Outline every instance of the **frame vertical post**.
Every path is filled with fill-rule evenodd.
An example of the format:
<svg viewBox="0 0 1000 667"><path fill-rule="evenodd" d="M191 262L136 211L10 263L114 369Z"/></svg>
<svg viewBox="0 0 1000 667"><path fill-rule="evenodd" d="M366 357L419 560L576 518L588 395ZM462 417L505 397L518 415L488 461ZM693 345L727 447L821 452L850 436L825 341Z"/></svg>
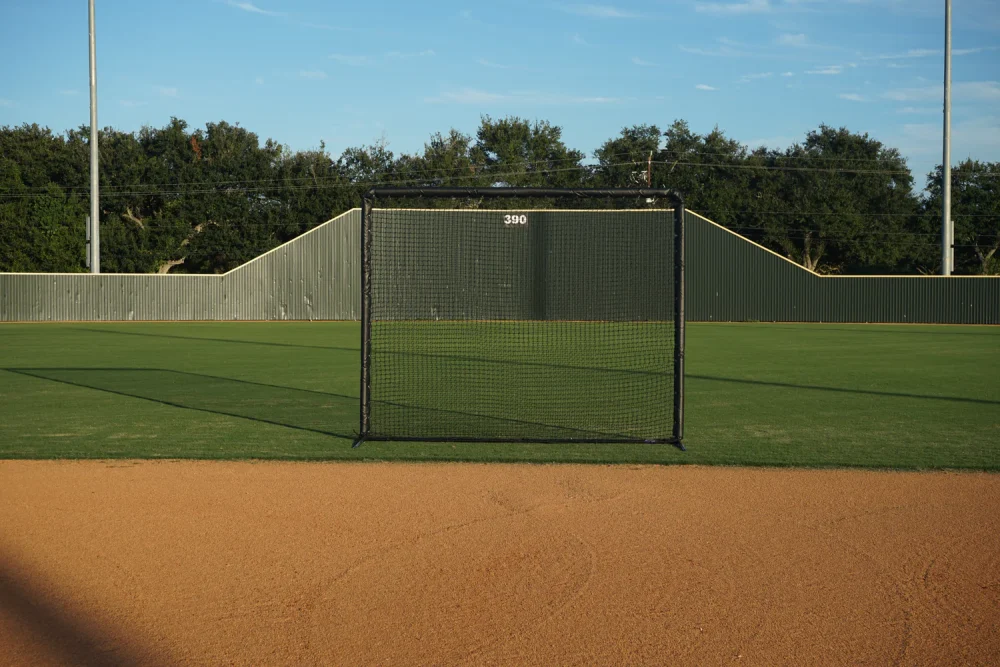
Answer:
<svg viewBox="0 0 1000 667"><path fill-rule="evenodd" d="M362 363L360 386L360 426L358 439L354 442L354 447L359 446L369 434L371 419L371 306L371 267L372 211L374 203L374 194L370 192L364 196L361 214L361 350Z"/></svg>
<svg viewBox="0 0 1000 667"><path fill-rule="evenodd" d="M675 292L674 315L675 335L674 358L674 379L675 383L674 402L673 438L677 447L685 449L682 443L684 428L684 384L685 372L684 367L685 337L685 209L682 201L678 196L674 203L674 232Z"/></svg>
<svg viewBox="0 0 1000 667"><path fill-rule="evenodd" d="M99 136L97 112L96 53L95 18L94 0L89 0L89 50L90 80L90 209L91 213L90 272L96 274L101 274L100 265L101 255L100 244L99 164Z"/></svg>

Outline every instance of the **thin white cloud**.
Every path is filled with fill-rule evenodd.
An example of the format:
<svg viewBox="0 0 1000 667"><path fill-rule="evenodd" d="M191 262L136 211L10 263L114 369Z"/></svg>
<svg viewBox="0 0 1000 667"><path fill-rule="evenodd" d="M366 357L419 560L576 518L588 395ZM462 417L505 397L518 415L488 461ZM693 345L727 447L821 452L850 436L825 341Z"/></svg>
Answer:
<svg viewBox="0 0 1000 667"><path fill-rule="evenodd" d="M953 85L952 90L953 96L959 98L966 98L984 101L1000 101L1000 84L996 81L982 81L980 82L961 82Z"/></svg>
<svg viewBox="0 0 1000 667"><path fill-rule="evenodd" d="M698 12L720 15L741 15L755 13L763 13L770 12L772 8L770 4L769 0L748 0L747 2L733 3L705 2L697 2L694 9Z"/></svg>
<svg viewBox="0 0 1000 667"><path fill-rule="evenodd" d="M8 99L0 98L0 107L11 107L15 106L13 101Z"/></svg>
<svg viewBox="0 0 1000 667"><path fill-rule="evenodd" d="M508 103L552 105L575 105L608 104L621 102L622 98L593 96L580 96L566 95L528 91L520 91L509 93L499 93L470 88L443 92L439 96L425 98L425 102L432 103L466 104L479 105L487 104Z"/></svg>
<svg viewBox="0 0 1000 667"><path fill-rule="evenodd" d="M472 10L461 10L458 15L461 20L471 25L482 26L488 26L488 24L482 20L476 17Z"/></svg>
<svg viewBox="0 0 1000 667"><path fill-rule="evenodd" d="M752 81L763 79L770 78L775 74L772 72L765 72L761 73L754 73L745 75L740 78L739 83L748 83Z"/></svg>
<svg viewBox="0 0 1000 667"><path fill-rule="evenodd" d="M706 49L695 47L688 47L682 45L678 47L681 51L694 55L713 57L749 57L754 54L731 48L725 45L716 49Z"/></svg>
<svg viewBox="0 0 1000 667"><path fill-rule="evenodd" d="M783 46L802 47L808 46L807 36L803 33L792 34L790 33L786 33L779 36L775 41L778 44Z"/></svg>
<svg viewBox="0 0 1000 667"><path fill-rule="evenodd" d="M978 82L960 82L952 85L952 94L954 100L975 101L1000 101L1000 84L996 81L980 81ZM922 87L906 88L889 90L883 93L882 97L891 101L907 102L943 99L943 84Z"/></svg>
<svg viewBox="0 0 1000 667"><path fill-rule="evenodd" d="M329 58L339 63L357 67L369 64L371 60L368 56L359 55L333 54L329 56Z"/></svg>
<svg viewBox="0 0 1000 667"><path fill-rule="evenodd" d="M789 71L788 72L784 72L780 75L783 77L790 77L794 76L794 73Z"/></svg>
<svg viewBox="0 0 1000 667"><path fill-rule="evenodd" d="M990 116L970 119L953 124L951 133L952 143L952 155L980 159L991 160L1000 150L1000 117ZM887 143L896 146L906 155L922 155L933 156L939 161L943 129L940 122L930 123L908 123L902 125L900 136L888 138Z"/></svg>
<svg viewBox="0 0 1000 667"><path fill-rule="evenodd" d="M705 84L698 84L694 87L698 90L707 91L717 91L718 88Z"/></svg>
<svg viewBox="0 0 1000 667"><path fill-rule="evenodd" d="M863 102L867 101L862 95L854 93L842 93L838 95L838 98L849 101L858 102Z"/></svg>
<svg viewBox="0 0 1000 667"><path fill-rule="evenodd" d="M607 19L631 19L642 18L641 14L610 5L584 4L575 4L573 5L565 5L560 7L563 11L585 17Z"/></svg>
<svg viewBox="0 0 1000 667"><path fill-rule="evenodd" d="M631 60L632 63L638 66L647 67L655 67L656 64L638 57L633 57Z"/></svg>
<svg viewBox="0 0 1000 667"><path fill-rule="evenodd" d="M897 113L904 114L932 114L941 113L942 109L930 107L919 107L907 106L897 110Z"/></svg>
<svg viewBox="0 0 1000 667"><path fill-rule="evenodd" d="M303 70L299 72L299 77L302 78L316 80L321 80L326 79L328 75L324 71L320 70Z"/></svg>
<svg viewBox="0 0 1000 667"><path fill-rule="evenodd" d="M425 101L433 103L481 104L504 101L508 96L470 88L466 88L455 91L448 91L443 93L436 97L426 99Z"/></svg>
<svg viewBox="0 0 1000 667"><path fill-rule="evenodd" d="M569 39L575 44L583 46L591 46L591 44L582 37L579 33L574 33Z"/></svg>
<svg viewBox="0 0 1000 667"><path fill-rule="evenodd" d="M168 97L178 97L178 90L176 87L172 87L158 86L157 91L161 96Z"/></svg>
<svg viewBox="0 0 1000 667"><path fill-rule="evenodd" d="M797 139L787 136L776 136L774 137L760 138L754 139L746 144L751 150L763 147L773 149L782 150L795 143Z"/></svg>
<svg viewBox="0 0 1000 667"><path fill-rule="evenodd" d="M482 66L497 69L511 69L513 66L496 63L485 59L480 58L477 62Z"/></svg>
<svg viewBox="0 0 1000 667"><path fill-rule="evenodd" d="M393 59L406 59L428 57L436 55L432 49L427 49L417 52L407 52L391 51L386 54L386 58Z"/></svg>
<svg viewBox="0 0 1000 667"><path fill-rule="evenodd" d="M839 65L833 65L805 71L807 74L830 75L837 75L842 73L843 67Z"/></svg>
<svg viewBox="0 0 1000 667"><path fill-rule="evenodd" d="M258 85L264 85L264 78L259 76L255 78L255 83Z"/></svg>
<svg viewBox="0 0 1000 667"><path fill-rule="evenodd" d="M900 60L930 57L943 57L944 53L944 49L928 49L911 49L905 52L889 54L879 54L872 56L863 57L862 60L874 61L883 60ZM961 56L974 54L996 50L998 47L975 47L977 48L953 49L951 52L953 56Z"/></svg>
<svg viewBox="0 0 1000 667"><path fill-rule="evenodd" d="M283 16L285 13L265 10L256 6L250 2L234 0L226 0L226 4L230 6L247 12L271 16Z"/></svg>
<svg viewBox="0 0 1000 667"><path fill-rule="evenodd" d="M357 29L327 24L308 22L302 22L298 24L303 27L328 31L343 32L357 32Z"/></svg>

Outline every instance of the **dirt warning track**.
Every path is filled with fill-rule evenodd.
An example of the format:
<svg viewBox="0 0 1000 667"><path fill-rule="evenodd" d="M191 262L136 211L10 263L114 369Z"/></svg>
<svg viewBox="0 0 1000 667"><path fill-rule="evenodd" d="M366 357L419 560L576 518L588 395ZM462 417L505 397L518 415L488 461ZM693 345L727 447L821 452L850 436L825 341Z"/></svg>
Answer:
<svg viewBox="0 0 1000 667"><path fill-rule="evenodd" d="M0 461L0 664L673 664L723 665L996 664L1000 661L1000 475L633 466Z"/></svg>

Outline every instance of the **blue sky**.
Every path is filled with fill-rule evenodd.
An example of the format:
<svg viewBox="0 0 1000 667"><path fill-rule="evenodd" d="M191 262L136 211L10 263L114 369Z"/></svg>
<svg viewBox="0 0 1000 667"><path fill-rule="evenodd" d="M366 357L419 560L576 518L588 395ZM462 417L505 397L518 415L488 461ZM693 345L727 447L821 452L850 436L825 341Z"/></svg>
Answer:
<svg viewBox="0 0 1000 667"><path fill-rule="evenodd" d="M927 171L940 161L944 0L622 0L614 4L507 0L490 2L373 0L345 2L310 0L97 0L99 124L131 131L146 125L161 126L175 115L195 126L224 119L298 149L316 148L322 140L335 157L345 148L385 139L395 153L419 151L431 133L455 128L474 134L482 114L544 119L563 128L566 143L589 154L627 125L651 122L664 127L681 117L700 133L717 126L743 143L783 148L824 123L866 133L904 152L921 187ZM60 131L88 123L87 0L2 0L0 35L0 126L33 121ZM1000 0L953 0L953 157L1000 161Z"/></svg>

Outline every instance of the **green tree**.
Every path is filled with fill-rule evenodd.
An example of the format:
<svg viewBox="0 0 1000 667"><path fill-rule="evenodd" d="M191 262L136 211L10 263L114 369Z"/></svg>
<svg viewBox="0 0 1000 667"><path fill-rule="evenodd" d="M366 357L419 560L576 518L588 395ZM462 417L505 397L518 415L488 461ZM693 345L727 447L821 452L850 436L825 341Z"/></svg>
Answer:
<svg viewBox="0 0 1000 667"><path fill-rule="evenodd" d="M765 241L810 270L841 272L890 272L912 253L914 244L922 242L914 223L918 203L909 169L899 152L864 134L853 134L845 128L835 129L824 125L807 135L806 140L783 151L758 151L750 158L753 164L759 163L764 176L754 179L752 186L760 196L749 199L751 213L745 224L763 228Z"/></svg>
<svg viewBox="0 0 1000 667"><path fill-rule="evenodd" d="M587 171L582 164L584 153L568 148L563 141L561 128L551 125L546 121L530 121L513 116L495 120L488 116L484 116L476 136L476 142L470 152L470 158L475 164L481 165L490 185L504 185L526 187L580 187L585 183Z"/></svg>
<svg viewBox="0 0 1000 667"><path fill-rule="evenodd" d="M412 186L439 187L471 187L487 185L482 152L474 151L473 138L452 128L446 135L435 133L425 145L422 154L401 156L394 166L395 174L402 183Z"/></svg>
<svg viewBox="0 0 1000 667"><path fill-rule="evenodd" d="M746 210L749 196L749 172L745 169L748 149L740 143L728 137L717 127L705 135L695 134L684 120L676 120L664 133L664 145L658 154L653 170L653 183L678 190L685 198L686 206L727 227L741 227L740 212Z"/></svg>
<svg viewBox="0 0 1000 667"><path fill-rule="evenodd" d="M648 174L651 159L659 160L660 143L662 134L656 125L636 125L622 129L619 136L607 141L593 154L598 163L595 170L593 185L600 187L622 188L654 186L661 187L660 183L650 182L651 178Z"/></svg>
<svg viewBox="0 0 1000 667"><path fill-rule="evenodd" d="M84 254L86 205L77 186L83 172L66 137L53 135L48 128L25 124L19 127L0 127L0 271L49 272L75 272L84 270L85 258Z"/></svg>
<svg viewBox="0 0 1000 667"><path fill-rule="evenodd" d="M952 192L951 215L954 227L955 251L955 270L959 273L972 273L982 275L1000 275L1000 162L983 162L967 159L951 169ZM927 188L928 196L922 207L925 231L932 237L940 232L941 222L943 170L940 164L928 177ZM940 255L940 241L936 237L934 250ZM936 258L936 267L940 267L940 259L931 252Z"/></svg>
<svg viewBox="0 0 1000 667"><path fill-rule="evenodd" d="M283 150L276 166L278 182L268 196L282 202L276 217L276 231L281 242L286 242L358 204L356 200L353 184L346 178L321 141L318 150L295 152Z"/></svg>

